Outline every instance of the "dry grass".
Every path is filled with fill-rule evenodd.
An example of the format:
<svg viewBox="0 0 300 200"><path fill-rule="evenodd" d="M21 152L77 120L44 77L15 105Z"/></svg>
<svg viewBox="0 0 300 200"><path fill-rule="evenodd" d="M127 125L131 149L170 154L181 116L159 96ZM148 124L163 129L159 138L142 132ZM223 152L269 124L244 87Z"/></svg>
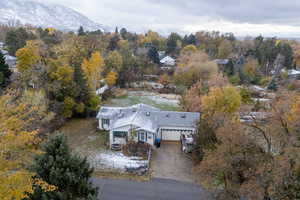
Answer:
<svg viewBox="0 0 300 200"><path fill-rule="evenodd" d="M144 182L150 181L151 177L149 172L148 174L142 176L131 174L126 173L108 172L101 172L97 171L93 173L93 177L95 178L114 179L123 180L121 179L130 180Z"/></svg>
<svg viewBox="0 0 300 200"><path fill-rule="evenodd" d="M71 148L72 149L76 151L83 152L95 151L97 150L106 148L106 146L108 139L108 133L100 131L97 130L97 120L94 118L90 118L86 119L73 119L66 123L59 131L63 133L67 136L68 140L68 143Z"/></svg>

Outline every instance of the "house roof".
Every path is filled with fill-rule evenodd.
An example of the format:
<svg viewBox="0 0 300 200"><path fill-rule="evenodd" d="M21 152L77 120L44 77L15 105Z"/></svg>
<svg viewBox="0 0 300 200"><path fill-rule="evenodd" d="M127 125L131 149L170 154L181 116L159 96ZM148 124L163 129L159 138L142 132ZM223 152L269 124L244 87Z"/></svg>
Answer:
<svg viewBox="0 0 300 200"><path fill-rule="evenodd" d="M162 127L195 127L196 123L200 118L200 113L182 112L162 111L154 107L148 105L142 104L138 104L133 106L127 107L102 107L98 113L97 118L107 118L111 119L110 129L114 129L130 125L154 133L156 132L157 128Z"/></svg>
<svg viewBox="0 0 300 200"><path fill-rule="evenodd" d="M292 70L288 70L288 75L300 75L300 71L299 70L291 69Z"/></svg>
<svg viewBox="0 0 300 200"><path fill-rule="evenodd" d="M214 61L219 65L225 65L229 63L229 59L215 59Z"/></svg>
<svg viewBox="0 0 300 200"><path fill-rule="evenodd" d="M175 59L169 56L167 56L160 60L161 63L164 64L175 65Z"/></svg>
<svg viewBox="0 0 300 200"><path fill-rule="evenodd" d="M96 94L99 95L103 94L105 91L109 89L109 87L106 83L106 85L100 88L96 91Z"/></svg>

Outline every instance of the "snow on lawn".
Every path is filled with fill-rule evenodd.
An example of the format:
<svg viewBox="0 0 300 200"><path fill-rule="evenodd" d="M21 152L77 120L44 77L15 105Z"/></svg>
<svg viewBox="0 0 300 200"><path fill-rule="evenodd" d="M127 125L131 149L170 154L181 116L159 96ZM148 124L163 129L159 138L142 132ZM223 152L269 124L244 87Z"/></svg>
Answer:
<svg viewBox="0 0 300 200"><path fill-rule="evenodd" d="M139 157L128 157L123 154L124 153L118 152L107 151L105 152L100 152L90 156L89 157L88 159L95 169L104 169L113 170L126 171L126 169L138 169L142 167L147 167L148 163L148 161L143 159Z"/></svg>

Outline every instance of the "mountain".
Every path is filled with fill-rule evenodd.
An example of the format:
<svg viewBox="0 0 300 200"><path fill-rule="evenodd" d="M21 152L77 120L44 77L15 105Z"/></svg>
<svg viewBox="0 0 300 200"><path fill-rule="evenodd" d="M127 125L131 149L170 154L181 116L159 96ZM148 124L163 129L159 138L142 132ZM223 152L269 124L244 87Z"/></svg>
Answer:
<svg viewBox="0 0 300 200"><path fill-rule="evenodd" d="M0 0L0 24L18 25L19 24L23 25L28 24L35 26L47 27L51 27L62 30L68 31L72 30L73 31L78 30L79 26L83 26L85 30L99 30L105 31L106 27L100 24L94 22L85 16L74 10L70 8L60 5L46 3L28 0Z"/></svg>

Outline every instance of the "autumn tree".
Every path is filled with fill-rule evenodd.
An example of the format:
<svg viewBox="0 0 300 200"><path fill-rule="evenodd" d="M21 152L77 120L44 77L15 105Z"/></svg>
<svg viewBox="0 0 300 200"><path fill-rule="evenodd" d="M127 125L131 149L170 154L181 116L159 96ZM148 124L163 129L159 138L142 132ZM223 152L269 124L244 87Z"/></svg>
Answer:
<svg viewBox="0 0 300 200"><path fill-rule="evenodd" d="M47 183L56 187L56 190L52 191L46 191L39 185L33 184L33 193L28 195L30 196L24 200L57 199L61 200L74 199L74 200L79 199L96 200L97 198L98 189L93 187L90 180L93 170L88 163L86 158L82 158L77 155L72 154L67 144L66 138L62 135L56 135L51 137L42 147L44 154L38 155L35 159L33 164L30 169L36 174L35 177Z"/></svg>
<svg viewBox="0 0 300 200"><path fill-rule="evenodd" d="M38 136L40 130L54 117L54 113L48 112L47 100L43 91L27 91L23 94L19 94L15 91L10 91L11 94L6 94L0 97L0 151L0 199L6 200L17 199L21 199L27 196L25 192L32 193L32 188L31 186L34 181L46 190L51 190L56 189L32 177L36 174L27 170L32 160L32 156L39 153L38 146L40 139Z"/></svg>
<svg viewBox="0 0 300 200"><path fill-rule="evenodd" d="M170 80L169 76L166 74L162 74L164 75L161 75L159 79L159 83L163 85L165 87L170 84L171 81Z"/></svg>
<svg viewBox="0 0 300 200"><path fill-rule="evenodd" d="M180 53L183 55L184 54L192 54L197 52L197 47L194 45L188 45L186 46L182 49Z"/></svg>
<svg viewBox="0 0 300 200"><path fill-rule="evenodd" d="M115 70L119 72L122 68L123 64L123 59L121 55L117 51L114 51L110 52L106 61L106 67L110 70Z"/></svg>
<svg viewBox="0 0 300 200"><path fill-rule="evenodd" d="M106 81L109 86L112 86L116 84L118 78L118 74L115 72L112 71L108 73L106 77Z"/></svg>
<svg viewBox="0 0 300 200"><path fill-rule="evenodd" d="M232 52L233 52L233 48L231 42L227 40L223 40L219 46L218 49L218 58L224 59L229 57Z"/></svg>
<svg viewBox="0 0 300 200"><path fill-rule="evenodd" d="M264 185L269 183L263 181L267 181L269 176L267 170L272 169L272 161L268 155L264 153L262 148L255 140L255 139L248 136L246 127L234 120L226 120L223 126L216 130L215 132L219 142L214 150L205 150L205 155L199 167L200 174L203 179L203 183L208 187L217 187L223 189L216 193L217 199L230 200L243 198L252 199L261 199L268 198Z"/></svg>
<svg viewBox="0 0 300 200"><path fill-rule="evenodd" d="M175 71L174 79L176 84L183 85L187 87L191 87L194 84L200 80L208 80L213 74L217 74L218 70L218 68L215 62L209 60L209 59L208 55L202 52L198 52L193 54L187 55L181 55L178 60L178 66Z"/></svg>
<svg viewBox="0 0 300 200"><path fill-rule="evenodd" d="M84 73L88 83L89 88L93 91L97 91L96 90L100 85L101 76L101 72L103 71L104 62L100 52L94 52L89 60L85 59L84 60L82 64L82 70Z"/></svg>
<svg viewBox="0 0 300 200"><path fill-rule="evenodd" d="M247 81L253 84L259 84L259 82L261 78L261 74L258 61L257 60L252 58L248 58L243 68L243 72L245 76L246 80Z"/></svg>
<svg viewBox="0 0 300 200"><path fill-rule="evenodd" d="M40 59L40 56L37 44L33 41L28 41L24 47L20 49L16 52L17 62L17 68L19 72L25 72L23 71L29 70L33 68L35 64L37 64Z"/></svg>

